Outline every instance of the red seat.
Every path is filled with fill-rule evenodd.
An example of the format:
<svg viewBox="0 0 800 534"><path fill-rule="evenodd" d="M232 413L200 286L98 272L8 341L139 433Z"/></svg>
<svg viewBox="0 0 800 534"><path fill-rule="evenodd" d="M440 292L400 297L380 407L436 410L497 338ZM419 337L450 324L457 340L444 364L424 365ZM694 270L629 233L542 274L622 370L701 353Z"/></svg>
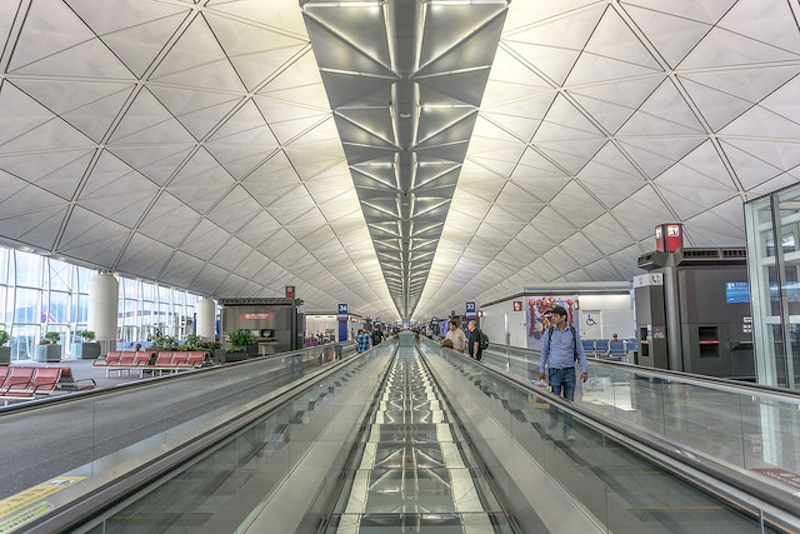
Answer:
<svg viewBox="0 0 800 534"><path fill-rule="evenodd" d="M66 391L80 391L92 389L96 387L96 382L93 378L75 379L73 375L70 367L63 367L61 376L57 388Z"/></svg>
<svg viewBox="0 0 800 534"><path fill-rule="evenodd" d="M157 357L154 365L158 367L167 367L171 366L174 357L174 353L170 351L162 351L157 353Z"/></svg>
<svg viewBox="0 0 800 534"><path fill-rule="evenodd" d="M93 362L93 366L98 366L100 367L112 365L119 363L121 356L121 352L117 351L112 351L107 353L105 359L98 359Z"/></svg>
<svg viewBox="0 0 800 534"><path fill-rule="evenodd" d="M198 352L194 351L188 353L185 365L191 367L202 367L205 361L206 356L206 352Z"/></svg>
<svg viewBox="0 0 800 534"><path fill-rule="evenodd" d="M35 367L19 366L12 366L9 371L8 375L3 385L3 389L0 394L5 394L11 390L26 389L30 383L36 369Z"/></svg>
<svg viewBox="0 0 800 534"><path fill-rule="evenodd" d="M44 395L52 393L55 389L61 377L62 372L62 368L58 367L40 367L35 370L34 375L28 387L29 393L34 396L37 395Z"/></svg>
<svg viewBox="0 0 800 534"><path fill-rule="evenodd" d="M139 351L134 353L133 366L144 366L148 364L150 360L154 353L149 351Z"/></svg>

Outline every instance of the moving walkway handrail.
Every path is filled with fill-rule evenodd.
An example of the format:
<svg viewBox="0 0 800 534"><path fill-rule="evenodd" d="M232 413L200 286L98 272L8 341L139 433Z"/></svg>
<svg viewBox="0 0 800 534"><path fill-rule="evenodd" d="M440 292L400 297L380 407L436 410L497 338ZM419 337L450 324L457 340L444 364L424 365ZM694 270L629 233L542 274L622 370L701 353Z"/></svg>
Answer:
<svg viewBox="0 0 800 534"><path fill-rule="evenodd" d="M795 493L784 487L761 480L748 471L724 464L709 456L658 435L646 432L641 429L586 409L578 403L570 403L543 388L531 384L529 380L512 374L508 374L482 362L474 362L496 379L508 381L558 407L558 409L571 414L585 425L613 439L621 445L648 459L678 477L699 486L718 498L752 514L781 529L795 532L800 531L800 501ZM640 368L631 366L637 373Z"/></svg>
<svg viewBox="0 0 800 534"><path fill-rule="evenodd" d="M240 413L234 414L212 428L205 429L196 436L185 436L182 442L168 444L134 470L121 473L104 473L72 488L68 488L48 499L55 507L44 516L25 525L27 533L45 533L66 531L90 517L97 515L136 490L154 482L228 437L269 414L300 394L311 389L338 371L359 361L364 353L331 364L313 375L298 380L264 396L263 402Z"/></svg>
<svg viewBox="0 0 800 534"><path fill-rule="evenodd" d="M676 381L684 383L702 385L714 389L741 394L745 390L749 394L766 396L782 400L788 399L800 403L800 391L778 386L767 385L718 377L682 372L632 364L624 362L587 358L589 365L611 370L624 370L642 377L656 378L667 381ZM485 363L492 363L490 359L492 355L501 355L509 360L528 367L535 366L537 375L540 350L507 346L500 347L490 346L484 353Z"/></svg>
<svg viewBox="0 0 800 534"><path fill-rule="evenodd" d="M335 352L335 344L326 344L264 356L260 356L240 361L205 367L187 369L182 372L156 376L122 383L113 386L72 392L21 402L0 406L0 418L6 415L32 410L51 405L60 405L103 396L116 395L123 391L152 386L155 383L163 384L171 381L192 380L206 373L212 373L244 366L258 365L271 360L280 360L294 354L319 353L320 349ZM344 347L343 355L355 352L355 344L352 340L337 344Z"/></svg>

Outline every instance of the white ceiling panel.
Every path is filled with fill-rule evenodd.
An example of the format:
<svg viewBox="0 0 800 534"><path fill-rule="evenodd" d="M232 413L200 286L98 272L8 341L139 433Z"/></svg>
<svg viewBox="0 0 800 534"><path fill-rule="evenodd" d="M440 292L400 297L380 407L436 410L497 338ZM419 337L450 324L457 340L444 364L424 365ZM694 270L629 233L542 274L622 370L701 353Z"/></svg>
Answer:
<svg viewBox="0 0 800 534"><path fill-rule="evenodd" d="M435 13L427 3L392 0L375 10L357 2L274 0L167 2L152 0L38 0L0 3L0 123L0 242L212 296L277 296L288 283L314 310L334 310L345 301L353 311L389 319L440 316L535 283L628 280L638 273L637 258L654 247L653 227L664 222L683 222L688 246L743 246L742 203L800 179L800 37L796 7L782 0L581 0L450 3ZM401 32L387 30L388 20L415 21Z"/></svg>

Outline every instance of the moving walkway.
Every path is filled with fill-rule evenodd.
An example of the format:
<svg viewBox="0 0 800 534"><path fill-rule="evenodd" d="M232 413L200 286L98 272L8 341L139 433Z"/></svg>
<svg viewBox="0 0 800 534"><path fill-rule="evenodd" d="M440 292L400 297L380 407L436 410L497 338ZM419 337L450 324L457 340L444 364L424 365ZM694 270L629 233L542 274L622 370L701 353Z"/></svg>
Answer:
<svg viewBox="0 0 800 534"><path fill-rule="evenodd" d="M576 405L567 405L522 378L470 360L406 333L395 342L386 342L364 354L331 363L243 402L234 398L214 401L220 413L184 423L195 434L178 445L178 430L154 435L133 446L133 469L115 467L32 504L48 503L51 508L25 522L25 531L128 532L384 532L399 531L470 532L584 532L631 531L708 532L710 528L735 532L795 530L800 513L792 507L791 494L759 480L741 481L717 466L705 469L688 456L683 462L666 453L658 439ZM543 423L550 408L574 413L576 441L544 434ZM253 367L236 366L239 377L254 377ZM215 378L235 382L234 375L216 374ZM255 382L248 388L233 388L251 392L259 389ZM96 468L112 459L93 460ZM198 378L223 370L196 373ZM87 472L78 468L65 476Z"/></svg>

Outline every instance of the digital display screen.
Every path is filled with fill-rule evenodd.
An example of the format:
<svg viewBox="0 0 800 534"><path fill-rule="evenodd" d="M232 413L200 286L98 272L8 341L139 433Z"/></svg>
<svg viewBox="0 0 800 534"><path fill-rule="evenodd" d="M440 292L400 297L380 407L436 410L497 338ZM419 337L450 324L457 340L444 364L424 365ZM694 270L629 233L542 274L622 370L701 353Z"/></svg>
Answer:
<svg viewBox="0 0 800 534"><path fill-rule="evenodd" d="M260 337L265 338L269 338L274 336L274 331L271 329L261 329L260 333Z"/></svg>
<svg viewBox="0 0 800 534"><path fill-rule="evenodd" d="M749 287L749 282L725 282L725 291L726 303L732 304L733 303L746 303L750 302Z"/></svg>

